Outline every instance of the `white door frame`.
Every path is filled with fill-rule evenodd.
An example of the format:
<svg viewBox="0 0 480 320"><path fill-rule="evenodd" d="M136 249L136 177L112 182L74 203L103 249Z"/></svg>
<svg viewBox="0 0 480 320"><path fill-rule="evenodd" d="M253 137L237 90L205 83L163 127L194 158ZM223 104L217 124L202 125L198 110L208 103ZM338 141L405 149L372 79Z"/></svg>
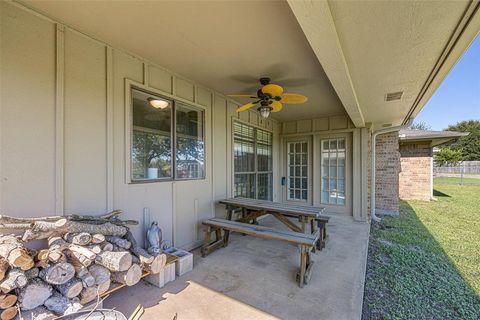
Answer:
<svg viewBox="0 0 480 320"><path fill-rule="evenodd" d="M352 133L348 132L343 133L328 133L315 135L313 141L313 150L312 154L313 158L313 206L326 207L326 212L337 213L352 214L353 194L353 174L352 169L353 165L352 158L353 160L352 151ZM321 185L321 141L325 139L334 139L336 138L345 138L345 150L346 154L345 167L345 205L334 205L321 203L321 194L322 190Z"/></svg>

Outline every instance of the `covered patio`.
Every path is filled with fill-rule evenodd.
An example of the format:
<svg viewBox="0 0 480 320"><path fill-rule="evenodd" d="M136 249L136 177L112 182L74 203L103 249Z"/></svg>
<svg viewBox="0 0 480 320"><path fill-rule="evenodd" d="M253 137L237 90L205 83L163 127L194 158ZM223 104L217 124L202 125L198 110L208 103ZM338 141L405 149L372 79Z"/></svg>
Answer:
<svg viewBox="0 0 480 320"><path fill-rule="evenodd" d="M147 308L142 319L149 320L171 320L177 312L179 319L314 319L360 319L362 307L364 277L368 242L369 224L354 221L351 216L339 214L332 217L329 223L329 239L325 248L311 255L315 263L315 270L308 285L300 289L293 276L298 268L298 247L280 242L233 234L227 247L216 251L205 258L201 258L199 250L195 250L193 271L160 289L143 282L126 290L115 293L106 300L105 306L115 308L127 314L131 313L140 301ZM262 225L285 229L283 225L270 217L261 221Z"/></svg>
<svg viewBox="0 0 480 320"><path fill-rule="evenodd" d="M142 282L112 294L104 303L129 315L139 303L146 307L145 319L206 319L360 319L370 221L379 210L398 210L398 174L393 164L398 160L398 130L411 122L480 30L480 2L467 0L434 2L422 1L84 1L0 0L0 213L18 218L75 215L97 216L117 210L123 211L122 219L135 221L128 231L145 250L152 244L144 235L150 226L157 226L156 259L167 246L195 252L193 271L160 289ZM228 219L222 200L240 198L271 202L278 206L296 206L329 216L327 247L311 254L316 267L309 273L308 252L317 248L320 231L313 231L317 217L308 216L312 232L305 234L305 216L290 230L300 239L297 246L278 238L260 239L254 229L249 236L231 234L229 245L201 258L198 249L204 242L205 221ZM252 220L230 221L255 229L255 221L283 232L288 224L259 216ZM151 272L137 261L138 274ZM295 272L300 268L299 277L310 280L296 284ZM80 289L98 289L98 283Z"/></svg>

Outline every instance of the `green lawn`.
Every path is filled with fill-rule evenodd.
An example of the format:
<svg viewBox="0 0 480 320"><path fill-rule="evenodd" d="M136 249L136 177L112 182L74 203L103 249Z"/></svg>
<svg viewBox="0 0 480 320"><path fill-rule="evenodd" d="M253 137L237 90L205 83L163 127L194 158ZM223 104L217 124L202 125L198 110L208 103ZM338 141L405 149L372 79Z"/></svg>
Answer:
<svg viewBox="0 0 480 320"><path fill-rule="evenodd" d="M480 175L479 178L464 178L463 181L458 177L439 177L434 179L434 180L437 185L446 184L455 184L472 185L476 185L480 186Z"/></svg>
<svg viewBox="0 0 480 320"><path fill-rule="evenodd" d="M447 179L435 180L434 188L438 201L433 202L410 201L401 203L401 215L397 218L385 218L379 223L372 223L365 289L363 319L480 319L480 185L467 184L460 186Z"/></svg>

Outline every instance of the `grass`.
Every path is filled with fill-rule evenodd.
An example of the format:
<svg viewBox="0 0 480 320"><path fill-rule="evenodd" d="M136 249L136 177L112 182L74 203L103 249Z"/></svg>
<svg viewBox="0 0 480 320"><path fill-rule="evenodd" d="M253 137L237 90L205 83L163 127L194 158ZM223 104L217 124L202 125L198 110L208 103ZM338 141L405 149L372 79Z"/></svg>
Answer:
<svg viewBox="0 0 480 320"><path fill-rule="evenodd" d="M461 183L464 185L476 185L480 186L480 177L478 178L463 178L463 183L459 177L439 177L434 179L434 180L437 185L448 184L455 184L460 185Z"/></svg>
<svg viewBox="0 0 480 320"><path fill-rule="evenodd" d="M480 319L480 185L456 185L442 178L433 183L438 201L432 202L411 201L401 202L400 217L395 218L389 217L383 218L380 223L372 223L369 247L363 311L363 319Z"/></svg>

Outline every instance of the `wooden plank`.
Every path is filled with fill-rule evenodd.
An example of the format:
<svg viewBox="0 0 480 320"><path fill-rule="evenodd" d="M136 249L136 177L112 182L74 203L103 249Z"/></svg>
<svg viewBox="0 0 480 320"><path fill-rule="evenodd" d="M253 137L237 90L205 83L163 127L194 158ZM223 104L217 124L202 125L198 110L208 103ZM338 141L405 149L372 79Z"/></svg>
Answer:
<svg viewBox="0 0 480 320"><path fill-rule="evenodd" d="M289 231L275 229L263 226L247 224L239 222L216 218L212 218L203 222L204 225L209 225L228 230L264 238L277 240L281 240L292 243L297 244L305 245L310 247L314 246L318 238L318 234L306 234Z"/></svg>
<svg viewBox="0 0 480 320"><path fill-rule="evenodd" d="M288 204L269 201L244 198L231 198L219 201L219 203L227 205L229 207L233 207L244 208L252 210L261 210L270 211L297 216L309 216L318 217L324 212L325 208L311 207L301 206ZM324 217L327 219L329 217Z"/></svg>
<svg viewBox="0 0 480 320"><path fill-rule="evenodd" d="M289 208L297 210L312 212L322 212L326 209L322 207L317 207L298 205L288 203L284 203L276 202L265 200L261 200L240 197L236 198L232 198L221 200L227 202L232 203L245 204L259 205L270 206L274 206L284 208Z"/></svg>
<svg viewBox="0 0 480 320"><path fill-rule="evenodd" d="M302 232L302 229L298 226L296 225L292 222L286 217L285 216L275 212L271 214L289 228L295 232Z"/></svg>

